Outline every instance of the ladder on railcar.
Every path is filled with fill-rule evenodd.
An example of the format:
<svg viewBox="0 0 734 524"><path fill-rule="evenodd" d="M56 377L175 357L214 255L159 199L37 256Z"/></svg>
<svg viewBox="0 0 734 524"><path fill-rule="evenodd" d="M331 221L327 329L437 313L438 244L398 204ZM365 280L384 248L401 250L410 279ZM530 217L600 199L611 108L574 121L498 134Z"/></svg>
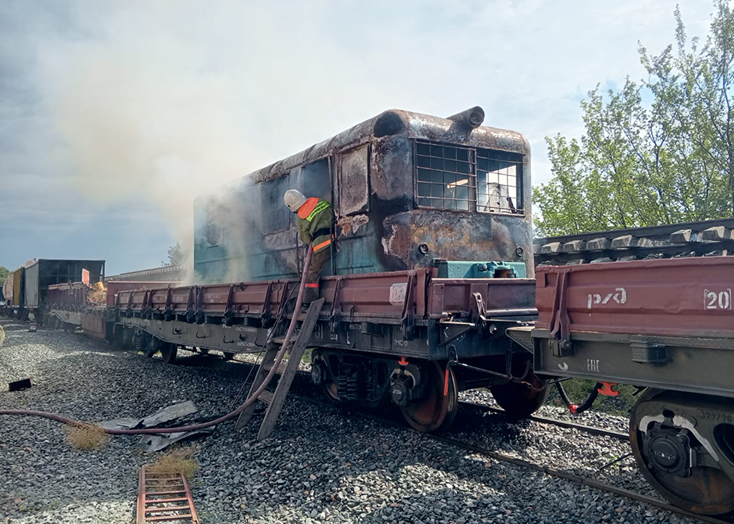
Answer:
<svg viewBox="0 0 734 524"><path fill-rule="evenodd" d="M277 420L297 371L298 367L315 327L324 302L323 298L311 303L294 341L292 336L286 355L287 363L284 357L275 373L281 376L274 390L265 389L259 394L258 399L266 404L267 408L257 436L258 440L263 440L272 434ZM284 341L282 338L272 338L268 344L266 350L248 394L248 399L258 390L274 365L276 357L280 350ZM251 420L257 404L253 403L240 413L235 429L240 430Z"/></svg>

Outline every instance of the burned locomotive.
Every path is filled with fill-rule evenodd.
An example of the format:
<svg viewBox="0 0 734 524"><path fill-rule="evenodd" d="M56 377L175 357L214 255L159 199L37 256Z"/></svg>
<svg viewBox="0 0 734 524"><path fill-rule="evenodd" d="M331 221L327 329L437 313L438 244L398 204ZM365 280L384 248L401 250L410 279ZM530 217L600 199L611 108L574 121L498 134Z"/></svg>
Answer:
<svg viewBox="0 0 734 524"><path fill-rule="evenodd" d="M186 343L199 346L232 339L218 329L240 329L236 343L222 349L228 354L256 350L257 330L265 330L281 308L287 308L285 282L299 275L306 246L299 244L293 217L281 200L289 187L332 202L335 215L331 260L321 287L326 303L312 340L313 378L335 401L355 401L374 406L391 397L414 427L429 431L447 424L455 411L457 390L489 385L506 408L524 415L541 406L547 389L531 372L530 353L503 335L506 328L535 318L532 281L530 152L527 140L519 133L482 126L484 111L477 106L447 119L393 109L198 199L195 203L195 271L203 283L199 311L221 300L221 309L202 312L199 318L209 331ZM151 334L173 344L184 341L155 329ZM131 305L146 298L124 295ZM167 303L191 300L173 295ZM147 298L149 308L157 292Z"/></svg>
<svg viewBox="0 0 734 524"><path fill-rule="evenodd" d="M528 143L520 133L479 126L484 111L477 107L450 120L402 111L388 111L297 154L262 169L195 201L195 270L208 283L297 277L302 257L292 215L282 203L283 194L290 188L331 201L336 216L330 273L334 275L373 273L438 266L443 275L489 277L506 273L521 277L532 277L530 210L530 157Z"/></svg>

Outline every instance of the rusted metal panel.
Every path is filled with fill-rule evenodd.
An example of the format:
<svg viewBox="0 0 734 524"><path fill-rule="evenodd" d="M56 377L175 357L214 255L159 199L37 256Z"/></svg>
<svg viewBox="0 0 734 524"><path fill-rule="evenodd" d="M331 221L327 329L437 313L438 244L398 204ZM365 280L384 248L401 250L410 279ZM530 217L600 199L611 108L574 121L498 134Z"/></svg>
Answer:
<svg viewBox="0 0 734 524"><path fill-rule="evenodd" d="M734 319L732 299L734 276L734 257L705 257L606 263L574 266L555 266L539 267L536 280L536 302L540 317L536 326L540 330L552 330L557 327L562 332L592 332L699 337L734 337ZM563 308L568 314L568 320L563 320Z"/></svg>
<svg viewBox="0 0 734 524"><path fill-rule="evenodd" d="M12 273L12 306L24 306L24 292L25 272L25 268L21 267Z"/></svg>
<svg viewBox="0 0 734 524"><path fill-rule="evenodd" d="M86 335L92 338L103 341L106 339L106 322L101 310L97 314L91 313L83 313L81 316L81 326L85 334Z"/></svg>
<svg viewBox="0 0 734 524"><path fill-rule="evenodd" d="M149 289L166 288L170 286L175 286L180 283L176 281L124 281L108 280L105 284L107 288L107 297L106 302L107 306L114 306L116 303L116 296L120 291L138 289Z"/></svg>
<svg viewBox="0 0 734 524"><path fill-rule="evenodd" d="M440 318L449 314L458 314L465 317L470 315L477 308L476 293L481 296L483 305L487 314L492 315L493 311L504 316L514 312L524 315L535 315L534 301L535 289L535 280L531 279L507 278L508 279L492 278L490 279L433 279L429 287L428 314L430 318Z"/></svg>
<svg viewBox="0 0 734 524"><path fill-rule="evenodd" d="M74 283L57 284L49 286L46 298L46 304L54 308L79 308L88 305L88 293L90 289L87 285L81 282L72 282Z"/></svg>

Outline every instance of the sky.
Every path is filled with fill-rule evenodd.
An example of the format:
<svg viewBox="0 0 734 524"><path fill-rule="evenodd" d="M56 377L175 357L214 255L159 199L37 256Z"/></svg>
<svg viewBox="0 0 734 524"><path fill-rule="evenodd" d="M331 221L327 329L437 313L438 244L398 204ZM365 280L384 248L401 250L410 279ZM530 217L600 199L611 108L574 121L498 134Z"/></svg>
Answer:
<svg viewBox="0 0 734 524"><path fill-rule="evenodd" d="M674 2L659 0L509 0L301 1L87 0L1 0L0 5L0 265L12 269L33 258L106 259L108 275L161 265L171 244L190 241L194 196L290 155L393 107L445 117L477 104L486 111L485 125L521 131L531 142L534 184L551 178L544 137L582 135L580 101L598 84L612 88L645 75L637 54L640 42L654 55L675 41ZM714 5L707 0L678 0L689 37L706 35Z"/></svg>

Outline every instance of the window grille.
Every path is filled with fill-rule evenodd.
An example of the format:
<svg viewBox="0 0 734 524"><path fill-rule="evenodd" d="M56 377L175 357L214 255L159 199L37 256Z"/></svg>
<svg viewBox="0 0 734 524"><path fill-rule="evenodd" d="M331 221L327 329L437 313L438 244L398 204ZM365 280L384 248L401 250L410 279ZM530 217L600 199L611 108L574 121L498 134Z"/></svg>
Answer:
<svg viewBox="0 0 734 524"><path fill-rule="evenodd" d="M416 151L417 189L418 205L432 208L456 210L474 210L476 199L475 154L473 149L454 146L440 145L418 142Z"/></svg>
<svg viewBox="0 0 734 524"><path fill-rule="evenodd" d="M521 194L522 166L522 155L498 151L436 144L420 141L416 143L416 193L418 206L442 209L502 213L515 213L522 212Z"/></svg>

